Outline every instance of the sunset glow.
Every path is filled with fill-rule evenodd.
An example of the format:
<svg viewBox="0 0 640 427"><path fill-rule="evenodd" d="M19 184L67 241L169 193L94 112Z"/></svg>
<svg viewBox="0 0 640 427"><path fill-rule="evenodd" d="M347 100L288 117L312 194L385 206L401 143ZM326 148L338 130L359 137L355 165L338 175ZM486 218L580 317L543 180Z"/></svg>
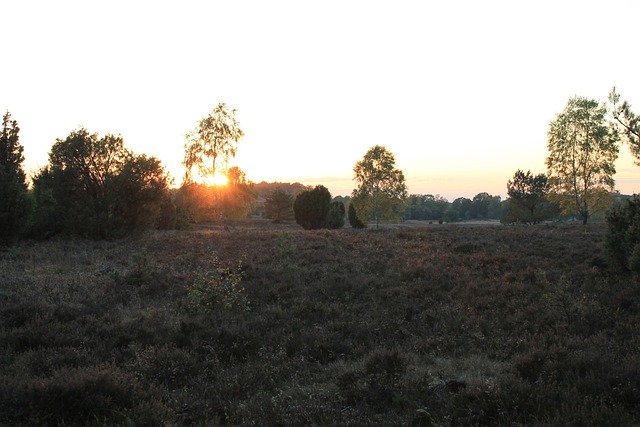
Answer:
<svg viewBox="0 0 640 427"><path fill-rule="evenodd" d="M5 3L2 11L8 18L0 28L10 66L3 69L4 86L0 94L0 111L9 111L20 126L26 169L32 171L46 165L51 144L82 125L91 132L121 134L130 150L158 157L179 185L184 174L184 135L220 101L235 109L244 135L230 166L239 166L253 182L274 181L326 185L334 195L348 195L353 188L353 166L371 146L382 144L395 154L397 167L404 171L410 193L471 197L480 191L506 196L506 182L518 169L544 172L548 126L570 97L578 95L605 101L613 85L640 112L640 83L635 68L621 65L635 46L640 2L626 0L513 2L507 0L444 2L376 2L364 1L307 3L292 1L262 2L115 2L96 4L71 0ZM629 147L622 145L615 188L626 194L640 191L640 169L625 157ZM219 44L221 33L229 39ZM78 60L89 67L76 67Z"/></svg>

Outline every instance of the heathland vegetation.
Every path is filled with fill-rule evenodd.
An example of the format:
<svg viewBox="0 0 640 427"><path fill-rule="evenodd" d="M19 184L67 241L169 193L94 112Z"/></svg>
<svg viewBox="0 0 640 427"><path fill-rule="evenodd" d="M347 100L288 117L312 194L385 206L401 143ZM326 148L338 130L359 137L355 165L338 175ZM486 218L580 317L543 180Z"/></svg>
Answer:
<svg viewBox="0 0 640 427"><path fill-rule="evenodd" d="M198 230L156 231L135 239L112 241L60 240L21 243L0 254L1 293L0 300L0 424L7 425L461 425L637 425L640 421L637 405L640 394L640 334L640 285L636 277L610 260L605 249L606 225L564 224L529 226L432 225L371 230L303 230L293 223L279 224L256 219L237 223L228 232L222 225Z"/></svg>

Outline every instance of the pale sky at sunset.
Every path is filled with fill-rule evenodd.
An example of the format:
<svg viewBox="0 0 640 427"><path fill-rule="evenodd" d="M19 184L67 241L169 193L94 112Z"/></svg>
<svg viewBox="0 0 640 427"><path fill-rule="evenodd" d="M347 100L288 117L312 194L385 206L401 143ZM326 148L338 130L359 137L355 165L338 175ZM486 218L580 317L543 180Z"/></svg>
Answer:
<svg viewBox="0 0 640 427"><path fill-rule="evenodd" d="M640 114L640 83L638 51L640 2L636 1L319 1L2 1L0 35L3 42L0 97L0 111L9 111L20 126L27 170L45 165L52 143L82 125L92 132L122 134L127 148L160 158L179 184L183 173L184 135L220 101L238 110L237 117L245 134L234 162L254 181L279 181L326 185L333 195L348 195L354 187L352 167L372 145L382 144L396 155L396 166L404 171L410 193L441 194L450 200L483 192L506 197L506 182L518 168L544 173L548 124L575 94L605 101L613 85ZM622 193L640 192L640 172L623 145L615 184Z"/></svg>

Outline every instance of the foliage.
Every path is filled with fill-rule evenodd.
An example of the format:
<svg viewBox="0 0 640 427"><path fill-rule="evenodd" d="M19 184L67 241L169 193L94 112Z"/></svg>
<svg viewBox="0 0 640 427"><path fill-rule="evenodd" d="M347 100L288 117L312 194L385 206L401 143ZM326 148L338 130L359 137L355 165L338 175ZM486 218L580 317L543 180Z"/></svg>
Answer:
<svg viewBox="0 0 640 427"><path fill-rule="evenodd" d="M327 227L330 229L338 229L343 227L345 223L345 209L344 204L340 201L331 201L330 207L327 218Z"/></svg>
<svg viewBox="0 0 640 427"><path fill-rule="evenodd" d="M293 207L294 199L290 192L287 191L279 187L273 190L266 198L264 207L265 209L265 216L273 220L274 222L279 223L285 220L290 220L294 218Z"/></svg>
<svg viewBox="0 0 640 427"><path fill-rule="evenodd" d="M355 204L356 210L361 220L365 222L372 219L378 227L380 221L398 219L405 206L405 200L408 194L403 172L395 167L395 156L383 146L377 145L370 148L361 160L354 165L354 178L358 187L353 191L351 203Z"/></svg>
<svg viewBox="0 0 640 427"><path fill-rule="evenodd" d="M219 103L207 116L199 121L195 130L186 135L185 152L183 163L186 168L185 182L191 181L192 168L197 167L200 177L214 176L218 169L226 166L230 158L235 157L239 140L245 135L235 117L236 109L229 109L225 103Z"/></svg>
<svg viewBox="0 0 640 427"><path fill-rule="evenodd" d="M632 199L626 200L624 204L616 206L607 214L607 231L605 242L609 255L613 262L625 269L627 269L636 273L640 273L640 232L640 197L636 195Z"/></svg>
<svg viewBox="0 0 640 427"><path fill-rule="evenodd" d="M331 195L328 189L321 185L317 185L315 188L304 191L298 194L293 205L295 219L297 223L307 230L324 228L326 225L327 216L329 212L331 200Z"/></svg>
<svg viewBox="0 0 640 427"><path fill-rule="evenodd" d="M196 278L192 284L187 288L189 306L192 310L207 313L211 313L216 310L221 309L225 310L238 309L246 310L248 307L248 300L245 294L245 289L239 285L242 279L242 262L239 261L236 266L232 268L223 266L218 256L214 253L211 258L207 269L204 269L196 273Z"/></svg>
<svg viewBox="0 0 640 427"><path fill-rule="evenodd" d="M26 179L22 166L24 159L23 153L24 149L19 141L19 128L17 122L11 119L11 114L7 111L3 116L2 127L2 132L0 136L0 245L13 242L20 234L26 226L29 216L31 207L28 197Z"/></svg>
<svg viewBox="0 0 640 427"><path fill-rule="evenodd" d="M549 154L546 160L550 185L552 190L552 200L558 201L564 213L575 213L586 224L591 214L598 209L605 209L612 203L605 195L614 189L615 162L618 156L618 134L607 125L606 116L606 107L599 105L597 101L581 97L573 97L568 102L565 110L557 115L555 120L551 122L548 132L548 146Z"/></svg>
<svg viewBox="0 0 640 427"><path fill-rule="evenodd" d="M49 164L38 172L34 180L35 213L31 233L36 237L44 237L61 232L98 239L118 238L133 233L138 233L158 224L171 206L168 195L168 186L170 179L158 159L144 155L136 155L124 148L123 137L108 134L100 138L83 128L72 132L65 140L57 139L49 154Z"/></svg>
<svg viewBox="0 0 640 427"><path fill-rule="evenodd" d="M636 159L636 164L640 165L640 117L633 112L629 103L625 100L620 105L620 95L616 92L616 88L614 86L609 96L609 100L612 105L612 114L615 125L619 127L625 135L632 154Z"/></svg>
<svg viewBox="0 0 640 427"><path fill-rule="evenodd" d="M359 218L357 214L356 209L353 203L349 203L348 213L348 217L349 223L352 228L361 229L365 228L366 224L362 222Z"/></svg>
<svg viewBox="0 0 640 427"><path fill-rule="evenodd" d="M548 218L551 212L548 206L547 200L547 196L549 189L548 177L544 174L533 175L530 171L524 172L519 169L515 173L513 178L507 182L507 191L509 198L509 211L507 217L507 222L520 222L528 224L535 224Z"/></svg>

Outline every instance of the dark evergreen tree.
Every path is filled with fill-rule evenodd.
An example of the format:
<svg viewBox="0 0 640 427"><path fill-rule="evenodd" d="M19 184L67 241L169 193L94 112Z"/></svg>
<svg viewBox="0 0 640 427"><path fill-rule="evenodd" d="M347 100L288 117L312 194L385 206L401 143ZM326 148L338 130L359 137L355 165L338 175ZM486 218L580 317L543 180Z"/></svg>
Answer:
<svg viewBox="0 0 640 427"><path fill-rule="evenodd" d="M327 218L327 227L330 229L338 229L343 227L345 223L345 209L344 204L340 201L331 201L329 212Z"/></svg>
<svg viewBox="0 0 640 427"><path fill-rule="evenodd" d="M330 206L331 198L329 190L321 185L315 186L315 188L301 192L296 198L294 202L294 214L296 222L305 229L319 229L326 226L326 221Z"/></svg>
<svg viewBox="0 0 640 427"><path fill-rule="evenodd" d="M24 148L19 144L19 128L16 121L11 119L11 114L7 111L3 117L2 126L2 132L0 136L0 244L6 244L14 241L25 227L29 218L30 208L26 178L22 165L24 159L23 152Z"/></svg>
<svg viewBox="0 0 640 427"><path fill-rule="evenodd" d="M348 214L348 219L351 226L353 228L361 229L366 227L366 224L365 224L358 218L356 210L353 204L349 203Z"/></svg>

